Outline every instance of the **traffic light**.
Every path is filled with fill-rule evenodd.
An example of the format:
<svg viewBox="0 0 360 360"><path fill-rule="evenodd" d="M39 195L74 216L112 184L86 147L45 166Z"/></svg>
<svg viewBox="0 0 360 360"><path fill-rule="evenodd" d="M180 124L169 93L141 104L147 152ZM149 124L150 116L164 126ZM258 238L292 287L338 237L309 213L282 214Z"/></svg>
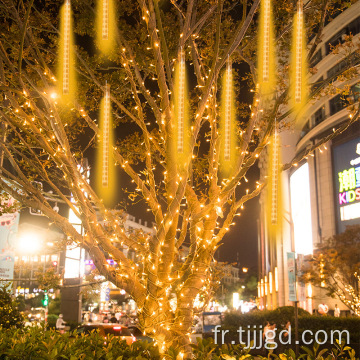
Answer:
<svg viewBox="0 0 360 360"><path fill-rule="evenodd" d="M48 304L48 295L46 291L44 294L44 299L42 301L43 306L47 306Z"/></svg>

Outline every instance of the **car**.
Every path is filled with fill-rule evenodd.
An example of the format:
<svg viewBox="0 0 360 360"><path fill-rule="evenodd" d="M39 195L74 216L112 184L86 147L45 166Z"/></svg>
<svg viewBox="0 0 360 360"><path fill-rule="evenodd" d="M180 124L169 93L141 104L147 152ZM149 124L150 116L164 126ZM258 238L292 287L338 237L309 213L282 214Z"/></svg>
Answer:
<svg viewBox="0 0 360 360"><path fill-rule="evenodd" d="M127 327L116 324L101 323L97 324L91 323L87 323L81 325L76 328L76 331L81 334L81 333L88 334L93 331L99 331L99 334L105 338L109 335L118 336L123 340L129 345L136 341L136 338Z"/></svg>
<svg viewBox="0 0 360 360"><path fill-rule="evenodd" d="M136 339L136 340L150 342L154 341L153 339L148 336L144 335L142 331L136 326L132 325L128 326L128 328L131 333Z"/></svg>

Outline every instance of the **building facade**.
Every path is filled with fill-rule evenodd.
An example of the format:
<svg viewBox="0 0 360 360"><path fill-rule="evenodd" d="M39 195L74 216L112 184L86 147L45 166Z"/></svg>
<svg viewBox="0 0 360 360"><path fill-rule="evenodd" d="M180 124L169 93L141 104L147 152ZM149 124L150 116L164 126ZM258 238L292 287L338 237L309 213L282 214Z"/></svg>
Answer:
<svg viewBox="0 0 360 360"><path fill-rule="evenodd" d="M301 159L295 166L281 173L282 216L280 230L276 235L270 233L267 215L267 200L266 191L260 197L261 209L259 224L259 270L258 294L260 301L260 307L270 309L286 305L292 305L289 292L288 253L293 252L309 257L328 238L344 231L347 225L360 224L360 129L359 122L354 123L337 136L306 156L307 152L316 144L338 128L348 123L354 108L358 107L360 95L360 80L358 68L360 63L360 57L357 48L360 43L360 3L359 1L340 14L324 28L322 42L318 44L310 65L315 70L310 77L311 91L315 95L315 99L308 103L296 120L296 130L285 130L280 133L282 162L284 165L295 159ZM341 306L340 301L326 297L326 290L306 284L301 289L300 306L312 313L321 304L326 304L331 312L336 303ZM263 156L259 162L261 177L265 177L267 173L267 157ZM333 86L334 92L326 91L319 85L325 81ZM335 47L346 42L352 45L338 51L333 51ZM358 75L338 78L345 71L354 73L356 70ZM335 88L346 90L346 95L338 93Z"/></svg>

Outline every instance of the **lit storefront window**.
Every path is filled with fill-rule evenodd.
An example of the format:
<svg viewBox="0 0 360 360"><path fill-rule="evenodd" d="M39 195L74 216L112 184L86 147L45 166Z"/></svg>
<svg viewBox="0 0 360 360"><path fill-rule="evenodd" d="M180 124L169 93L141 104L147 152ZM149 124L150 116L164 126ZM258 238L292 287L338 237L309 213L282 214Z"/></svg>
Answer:
<svg viewBox="0 0 360 360"><path fill-rule="evenodd" d="M299 254L303 254L305 255L312 254L313 250L312 225L311 218L310 188L309 175L309 168L308 163L305 163L291 175L290 180L291 211L294 234L295 252Z"/></svg>
<svg viewBox="0 0 360 360"><path fill-rule="evenodd" d="M340 145L333 147L333 162L334 174L335 192L336 215L338 228L338 232L343 232L348 225L353 225L359 222L360 214L360 137Z"/></svg>

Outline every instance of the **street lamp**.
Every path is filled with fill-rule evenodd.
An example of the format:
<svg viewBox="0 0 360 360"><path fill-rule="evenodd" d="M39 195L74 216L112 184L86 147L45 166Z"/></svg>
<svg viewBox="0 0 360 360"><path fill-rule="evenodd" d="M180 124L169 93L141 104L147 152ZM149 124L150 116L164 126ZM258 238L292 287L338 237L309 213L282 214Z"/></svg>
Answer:
<svg viewBox="0 0 360 360"><path fill-rule="evenodd" d="M18 239L17 246L18 252L22 254L34 254L39 253L39 252L42 248L43 241L42 237L38 234L33 232L23 232L25 233L21 233Z"/></svg>

